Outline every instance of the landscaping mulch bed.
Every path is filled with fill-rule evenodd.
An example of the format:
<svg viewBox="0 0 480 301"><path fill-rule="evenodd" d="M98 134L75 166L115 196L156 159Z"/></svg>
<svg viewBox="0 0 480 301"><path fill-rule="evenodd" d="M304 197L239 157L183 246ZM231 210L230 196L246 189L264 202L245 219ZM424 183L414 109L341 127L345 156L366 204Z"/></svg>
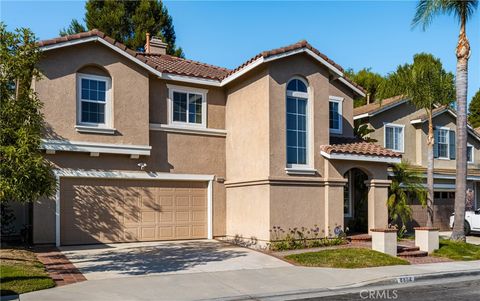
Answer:
<svg viewBox="0 0 480 301"><path fill-rule="evenodd" d="M59 286L76 283L82 281L86 281L86 279L83 275L57 248L48 246L49 247L38 247L34 250L38 258L45 266L47 271L50 276L55 282L57 286Z"/></svg>

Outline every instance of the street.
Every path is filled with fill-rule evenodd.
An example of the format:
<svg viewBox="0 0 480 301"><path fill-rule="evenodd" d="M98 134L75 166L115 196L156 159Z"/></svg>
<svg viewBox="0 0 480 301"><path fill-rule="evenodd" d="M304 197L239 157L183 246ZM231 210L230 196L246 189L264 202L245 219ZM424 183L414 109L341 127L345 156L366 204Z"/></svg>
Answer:
<svg viewBox="0 0 480 301"><path fill-rule="evenodd" d="M400 301L415 300L420 300L424 301L433 300L480 300L480 279L475 279L475 277L467 278L438 279L419 284L407 285L402 285L379 287L367 287L360 289L354 293L350 293L339 295L333 295L315 298L305 299L297 299L302 301L327 300L396 300Z"/></svg>

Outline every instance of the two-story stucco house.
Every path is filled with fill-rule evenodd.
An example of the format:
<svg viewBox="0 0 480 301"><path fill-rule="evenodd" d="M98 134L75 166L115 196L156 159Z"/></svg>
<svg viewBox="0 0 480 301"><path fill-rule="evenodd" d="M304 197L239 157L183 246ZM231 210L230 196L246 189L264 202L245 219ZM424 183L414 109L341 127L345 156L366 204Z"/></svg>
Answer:
<svg viewBox="0 0 480 301"><path fill-rule="evenodd" d="M362 106L354 109L354 121L360 123L366 123L375 131L370 134L371 138L376 139L379 145L403 154L403 159L409 161L415 168L424 173L426 177L428 120L424 110L415 108L406 98L398 96ZM453 212L454 208L456 168L456 112L449 107L437 107L433 113L433 119L435 140L434 151L434 224L444 229L449 229L449 217ZM469 126L467 142L468 171L467 186L469 190L467 198L471 198L470 207L480 208L480 133ZM413 210L413 224L423 226L426 222L426 209L414 201Z"/></svg>
<svg viewBox="0 0 480 301"><path fill-rule="evenodd" d="M93 31L39 42L43 55L39 67L44 77L33 84L44 105L43 111L48 128L42 145L46 159L53 164L59 182L55 198L38 200L33 207L33 239L35 243L54 243L64 245L117 242L239 237L264 243L270 240L272 227L318 227L326 232L342 227L351 215L353 191L349 191L352 170L361 171L367 204L364 218L367 226L362 231L387 226L388 165L400 161L401 154L353 138L353 98L364 93L363 89L346 78L341 67L304 41L285 47L260 53L233 70L166 55L166 45L156 38L147 43L145 52L136 52L98 31Z"/></svg>

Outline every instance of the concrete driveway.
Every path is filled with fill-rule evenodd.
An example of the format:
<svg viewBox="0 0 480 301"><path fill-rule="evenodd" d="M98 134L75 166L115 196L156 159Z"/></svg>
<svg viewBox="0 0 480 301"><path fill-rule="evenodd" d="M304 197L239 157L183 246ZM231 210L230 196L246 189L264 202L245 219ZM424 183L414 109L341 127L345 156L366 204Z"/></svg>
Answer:
<svg viewBox="0 0 480 301"><path fill-rule="evenodd" d="M466 242L469 243L473 244L480 245L480 234L472 234L466 237ZM447 238L451 236L451 231L445 231L439 233L441 237L442 236L447 237Z"/></svg>
<svg viewBox="0 0 480 301"><path fill-rule="evenodd" d="M252 250L212 240L196 240L194 241L159 242L110 244L84 246L66 247L61 248L62 253L77 267L87 280L91 280L138 276L208 272L232 271L236 270L287 267L291 265L274 257Z"/></svg>

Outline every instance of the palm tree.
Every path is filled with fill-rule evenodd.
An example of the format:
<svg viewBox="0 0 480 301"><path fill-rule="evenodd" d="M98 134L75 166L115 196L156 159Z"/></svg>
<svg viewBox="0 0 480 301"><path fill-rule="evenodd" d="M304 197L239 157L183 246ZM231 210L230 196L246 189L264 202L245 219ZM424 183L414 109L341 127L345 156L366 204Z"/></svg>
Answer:
<svg viewBox="0 0 480 301"><path fill-rule="evenodd" d="M455 209L454 228L452 232L451 239L465 241L464 223L465 213L466 189L467 165L467 99L468 77L468 60L470 56L470 45L466 33L466 27L467 21L471 18L478 6L478 0L420 0L417 5L416 12L412 23L413 27L422 24L424 30L430 25L434 17L439 14L453 14L460 23L460 29L456 51L457 62L456 77L457 126L456 179Z"/></svg>
<svg viewBox="0 0 480 301"><path fill-rule="evenodd" d="M433 178L434 168L434 142L433 111L437 105L449 105L453 100L455 95L454 80L453 74L445 71L440 60L429 54L421 53L415 55L413 64L407 64L399 66L395 72L388 75L384 85L381 88L380 95L397 95L402 94L418 109L423 109L428 117L427 154L427 188L428 192L427 197L427 227L433 227L433 221L434 182Z"/></svg>
<svg viewBox="0 0 480 301"><path fill-rule="evenodd" d="M403 160L401 163L392 165L393 178L392 176L392 182L390 186L388 202L389 216L392 223L401 222L402 226L397 228L403 229L411 218L412 210L410 206L410 201L413 197L418 200L422 206L425 206L426 190L423 185L423 179L420 173L412 169L409 163Z"/></svg>

